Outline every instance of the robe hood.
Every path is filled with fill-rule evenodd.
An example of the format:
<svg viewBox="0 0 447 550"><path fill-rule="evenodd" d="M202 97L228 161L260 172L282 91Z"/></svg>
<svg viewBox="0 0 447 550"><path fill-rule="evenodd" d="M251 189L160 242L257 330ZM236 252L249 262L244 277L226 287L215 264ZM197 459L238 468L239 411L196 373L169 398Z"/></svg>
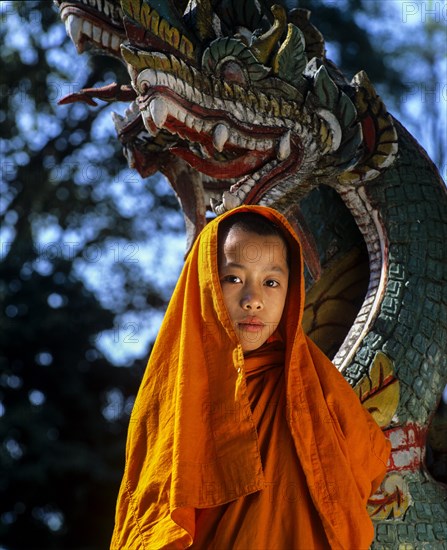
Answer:
<svg viewBox="0 0 447 550"><path fill-rule="evenodd" d="M152 351L131 415L127 442L125 471L118 498L112 550L127 550L165 548L186 548L192 544L195 531L195 509L217 506L264 489L265 483L256 429L247 394L244 366L244 356L225 306L218 273L218 232L221 221L239 212L256 212L276 224L288 242L290 271L288 293L280 326L280 332L285 343L286 417L311 495L332 548L369 548L374 534L372 523L366 511L366 502L385 474L390 445L368 413L364 410L349 385L329 360L304 334L301 324L305 299L302 254L299 241L288 221L274 209L258 206L241 206L211 221L200 234L187 258Z"/></svg>

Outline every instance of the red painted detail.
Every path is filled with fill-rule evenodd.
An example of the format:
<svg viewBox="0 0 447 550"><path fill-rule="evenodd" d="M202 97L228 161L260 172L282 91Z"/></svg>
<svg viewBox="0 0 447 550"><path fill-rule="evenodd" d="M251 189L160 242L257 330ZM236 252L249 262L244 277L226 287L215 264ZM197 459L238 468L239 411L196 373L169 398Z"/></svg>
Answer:
<svg viewBox="0 0 447 550"><path fill-rule="evenodd" d="M376 140L376 130L374 120L370 115L367 115L361 122L364 139L365 144L369 155L375 150Z"/></svg>
<svg viewBox="0 0 447 550"><path fill-rule="evenodd" d="M187 147L183 147L179 145L170 148L170 152L186 161L195 169L211 177L218 179L227 179L238 178L257 170L270 160L275 157L275 151L271 149L267 151L262 151L243 149L230 144L225 145L224 150L227 154L234 155L234 158L228 158L224 160L217 160L211 157L215 153L211 135L204 133L200 133L174 118L168 117L164 125L164 129L172 132L189 142L194 142L202 144L205 148L210 156L210 158L204 158L197 155Z"/></svg>
<svg viewBox="0 0 447 550"><path fill-rule="evenodd" d="M383 495L376 495L371 497L368 501L369 506L375 508L371 513L370 511L370 516L373 517L381 512L391 505L396 504L400 507L404 498L404 493L399 487L395 487L394 492L389 494Z"/></svg>
<svg viewBox="0 0 447 550"><path fill-rule="evenodd" d="M128 157L129 166L137 170L139 174L143 177L148 177L152 175L160 169L160 167L156 161L151 159L154 157L148 157L147 153L142 152L135 148L132 148L131 153Z"/></svg>
<svg viewBox="0 0 447 550"><path fill-rule="evenodd" d="M174 147L169 150L184 160L197 170L209 176L219 179L227 179L238 178L253 172L262 167L272 156L272 151L268 157L268 152L250 151L238 158L231 160L219 161L208 158L202 158L197 156L189 150L178 147Z"/></svg>
<svg viewBox="0 0 447 550"><path fill-rule="evenodd" d="M189 142L200 143L207 151L209 158L203 158L181 142L170 148L170 152L186 161L195 169L206 175L219 180L223 180L241 178L260 170L263 166L276 158L276 148L274 147L266 151L251 150L238 147L229 143L224 146L223 152L224 158L216 158L211 134L196 131L169 115L162 128ZM221 110L212 110L191 102L180 96L174 91L163 86L147 87L145 95L137 100L141 111L145 111L154 97L160 96L176 103L195 116L215 123L224 122L239 133L253 139L269 139L276 143L284 133L285 128L257 126L235 119L231 113ZM279 179L283 179L296 172L301 164L303 155L300 139L296 136L291 137L291 153L287 159L276 166L260 179L247 196L244 202L250 204L259 202L263 195L277 183ZM155 133L157 129L148 117L146 122ZM215 188L209 181L206 188Z"/></svg>
<svg viewBox="0 0 447 550"><path fill-rule="evenodd" d="M379 381L376 386L375 386L370 390L360 394L360 400L363 405L370 397L375 397L382 392L388 388L392 384L398 383L398 380L394 374L390 374L387 376L383 377L382 371L381 369ZM372 410L368 408L368 412L372 413Z"/></svg>
<svg viewBox="0 0 447 550"><path fill-rule="evenodd" d="M236 129L239 133L248 135L247 137L270 139L280 138L285 130L285 128L265 126L256 126L247 122L243 122L235 118L230 112L220 109L209 109L196 103L192 103L178 94L174 91L164 86L155 86L147 89L143 97L138 98L139 109L143 111L149 104L153 97L159 96L163 98L167 98L181 106L192 114L205 120L210 120L216 123L224 121L230 126Z"/></svg>
<svg viewBox="0 0 447 550"><path fill-rule="evenodd" d="M244 202L247 204L257 204L265 194L265 193L273 188L277 183L279 179L284 180L288 176L297 172L302 160L302 152L300 147L295 144L293 144L291 153L287 159L276 166L260 180L257 183L249 193Z"/></svg>
<svg viewBox="0 0 447 550"><path fill-rule="evenodd" d="M133 101L136 97L136 93L129 85L120 85L116 83L113 83L102 87L94 88L86 88L82 89L78 92L76 92L66 95L57 102L61 105L82 101L94 106L98 105L93 99L98 99L109 102L116 101Z"/></svg>
<svg viewBox="0 0 447 550"><path fill-rule="evenodd" d="M385 430L385 434L391 442L392 446L391 454L388 465L388 470L399 471L416 471L422 467L425 459L425 447L427 435L427 427L419 425L415 423L410 423L403 426Z"/></svg>

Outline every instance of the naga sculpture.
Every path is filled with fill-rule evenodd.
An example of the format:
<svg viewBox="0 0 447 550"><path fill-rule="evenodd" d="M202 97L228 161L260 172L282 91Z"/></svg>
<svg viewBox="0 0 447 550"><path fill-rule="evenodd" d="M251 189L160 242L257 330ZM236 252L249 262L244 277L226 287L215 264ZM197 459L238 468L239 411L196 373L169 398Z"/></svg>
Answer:
<svg viewBox="0 0 447 550"><path fill-rule="evenodd" d="M130 101L125 117L115 115L115 125L129 164L145 177L159 170L169 179L184 212L190 246L211 209L217 214L243 203L274 206L291 220L304 243L308 293L305 330L330 356L391 440L393 449L386 478L369 503L369 512L376 525L375 549L445 548L447 537L447 488L433 479L425 467L425 447L428 429L447 380L447 192L438 172L418 143L388 112L363 71L349 82L325 56L324 39L311 22L308 10L287 8L261 0L55 0L68 32L79 52L89 47L120 58L128 66L130 84L82 90L65 98L63 102L82 100L95 105L95 99Z"/></svg>

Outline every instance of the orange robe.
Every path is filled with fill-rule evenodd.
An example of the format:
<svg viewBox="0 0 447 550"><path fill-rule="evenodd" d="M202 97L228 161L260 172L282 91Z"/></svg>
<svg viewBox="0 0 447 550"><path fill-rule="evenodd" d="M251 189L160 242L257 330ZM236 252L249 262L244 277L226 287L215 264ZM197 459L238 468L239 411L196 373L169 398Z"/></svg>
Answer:
<svg viewBox="0 0 447 550"><path fill-rule="evenodd" d="M304 302L303 264L299 242L286 220L276 211L264 207L243 206L213 221L202 231L186 261L152 352L131 416L126 455L126 467L118 499L112 550L199 548L272 549L326 548L366 550L372 542L374 532L365 503L385 474L390 445L340 373L316 346L304 335L301 325ZM221 219L242 210L258 212L282 227L291 252L288 295L279 329L284 351L272 349L269 343L245 358L224 304L217 267L217 231Z"/></svg>
<svg viewBox="0 0 447 550"><path fill-rule="evenodd" d="M284 354L281 343L266 344L260 351L249 354L245 359L245 367L248 395L258 435L259 447L264 470L265 489L220 506L196 511L196 535L191 549L220 550L224 549L241 550L253 549L260 550L321 550L330 548L320 519L312 500L301 464L297 457L292 436L288 428L285 414L286 406L284 367Z"/></svg>

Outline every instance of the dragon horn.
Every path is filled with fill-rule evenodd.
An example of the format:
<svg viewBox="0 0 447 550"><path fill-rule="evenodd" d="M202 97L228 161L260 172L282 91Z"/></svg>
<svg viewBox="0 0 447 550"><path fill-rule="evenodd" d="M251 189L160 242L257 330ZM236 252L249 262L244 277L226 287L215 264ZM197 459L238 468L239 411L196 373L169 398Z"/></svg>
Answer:
<svg viewBox="0 0 447 550"><path fill-rule="evenodd" d="M284 32L287 25L287 17L285 9L281 6L276 4L271 7L271 11L274 17L274 21L273 24L269 30L255 40L253 42L250 47L251 51L262 64L266 64L274 49Z"/></svg>

